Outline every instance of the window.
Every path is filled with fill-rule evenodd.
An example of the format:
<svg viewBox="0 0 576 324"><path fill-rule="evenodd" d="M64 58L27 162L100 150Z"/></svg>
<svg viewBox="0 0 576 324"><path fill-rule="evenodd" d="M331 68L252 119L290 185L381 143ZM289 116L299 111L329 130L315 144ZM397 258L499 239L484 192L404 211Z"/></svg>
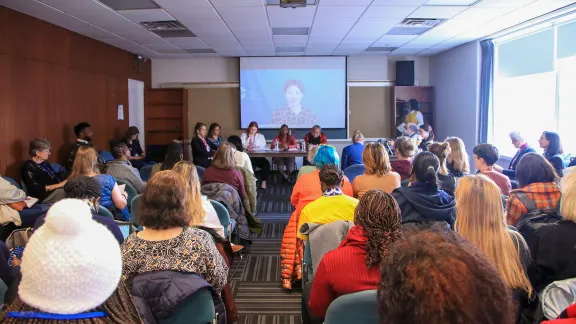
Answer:
<svg viewBox="0 0 576 324"><path fill-rule="evenodd" d="M511 144L509 133L515 131L520 132L523 138L532 146L538 149L538 139L543 131L551 131L558 132L563 140L564 152L576 154L576 141L569 141L571 137L570 129L576 126L576 41L576 21L549 24L536 32L516 36L511 34L504 40L495 39L495 69L493 107L490 113L491 122L489 132L489 141L499 148L501 155L512 157L517 150Z"/></svg>

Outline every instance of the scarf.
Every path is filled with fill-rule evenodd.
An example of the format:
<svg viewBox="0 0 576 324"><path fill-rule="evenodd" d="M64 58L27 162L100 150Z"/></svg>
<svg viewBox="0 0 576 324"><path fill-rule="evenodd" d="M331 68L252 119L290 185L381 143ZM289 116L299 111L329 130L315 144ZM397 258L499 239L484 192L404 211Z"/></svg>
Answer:
<svg viewBox="0 0 576 324"><path fill-rule="evenodd" d="M343 195L341 188L328 188L330 189L326 189L323 193L323 196L326 197L334 196Z"/></svg>

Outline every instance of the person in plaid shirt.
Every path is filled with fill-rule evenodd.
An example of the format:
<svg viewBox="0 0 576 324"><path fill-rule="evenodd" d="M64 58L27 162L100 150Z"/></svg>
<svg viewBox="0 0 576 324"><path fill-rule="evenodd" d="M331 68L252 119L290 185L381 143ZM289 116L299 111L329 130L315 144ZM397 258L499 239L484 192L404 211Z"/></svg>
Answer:
<svg viewBox="0 0 576 324"><path fill-rule="evenodd" d="M537 208L556 208L561 198L561 193L558 184L558 175L552 165L543 156L536 153L526 153L520 160L516 168L516 179L519 183L519 189L513 190L508 198L506 206L507 214L507 223L510 225L515 225L523 214L527 213L528 209L520 200L516 194L520 192L526 194L528 198L535 202Z"/></svg>

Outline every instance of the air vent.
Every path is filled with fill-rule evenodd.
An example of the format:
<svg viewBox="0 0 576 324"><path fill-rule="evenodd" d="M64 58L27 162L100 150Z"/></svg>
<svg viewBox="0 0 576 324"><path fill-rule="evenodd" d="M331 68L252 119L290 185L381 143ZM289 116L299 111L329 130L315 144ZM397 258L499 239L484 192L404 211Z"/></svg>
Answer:
<svg viewBox="0 0 576 324"><path fill-rule="evenodd" d="M436 19L416 18L408 18L403 20L400 24L396 25L396 27L401 27L422 28L432 28L434 27L443 21L442 19Z"/></svg>
<svg viewBox="0 0 576 324"><path fill-rule="evenodd" d="M178 21L152 21L150 22L140 22L141 25L146 29L154 33L163 38L170 38L193 37L197 37L193 33L186 28L183 24Z"/></svg>
<svg viewBox="0 0 576 324"><path fill-rule="evenodd" d="M281 0L266 0L266 4L269 5L279 5L281 4ZM318 1L319 0L306 0L306 4L309 5L316 5Z"/></svg>
<svg viewBox="0 0 576 324"><path fill-rule="evenodd" d="M397 49L399 47L370 47L365 50L367 52L391 52Z"/></svg>
<svg viewBox="0 0 576 324"><path fill-rule="evenodd" d="M310 28L306 27L285 27L281 28L272 28L272 31L273 35L308 35L310 31Z"/></svg>
<svg viewBox="0 0 576 324"><path fill-rule="evenodd" d="M192 54L216 54L216 52L212 49L186 49L185 51Z"/></svg>

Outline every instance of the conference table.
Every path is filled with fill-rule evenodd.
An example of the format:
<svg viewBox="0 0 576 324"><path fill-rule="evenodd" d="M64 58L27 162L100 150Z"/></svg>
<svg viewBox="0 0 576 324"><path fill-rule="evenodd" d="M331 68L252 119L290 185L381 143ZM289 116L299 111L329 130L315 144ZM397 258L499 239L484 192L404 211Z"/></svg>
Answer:
<svg viewBox="0 0 576 324"><path fill-rule="evenodd" d="M303 151L299 149L278 150L278 151L271 149L261 150L246 151L246 152L250 158L287 158L294 157L292 158L301 157L307 157L308 153L307 151ZM275 175L272 175L273 185L276 185L277 181ZM276 166L272 162L272 171L274 171Z"/></svg>

